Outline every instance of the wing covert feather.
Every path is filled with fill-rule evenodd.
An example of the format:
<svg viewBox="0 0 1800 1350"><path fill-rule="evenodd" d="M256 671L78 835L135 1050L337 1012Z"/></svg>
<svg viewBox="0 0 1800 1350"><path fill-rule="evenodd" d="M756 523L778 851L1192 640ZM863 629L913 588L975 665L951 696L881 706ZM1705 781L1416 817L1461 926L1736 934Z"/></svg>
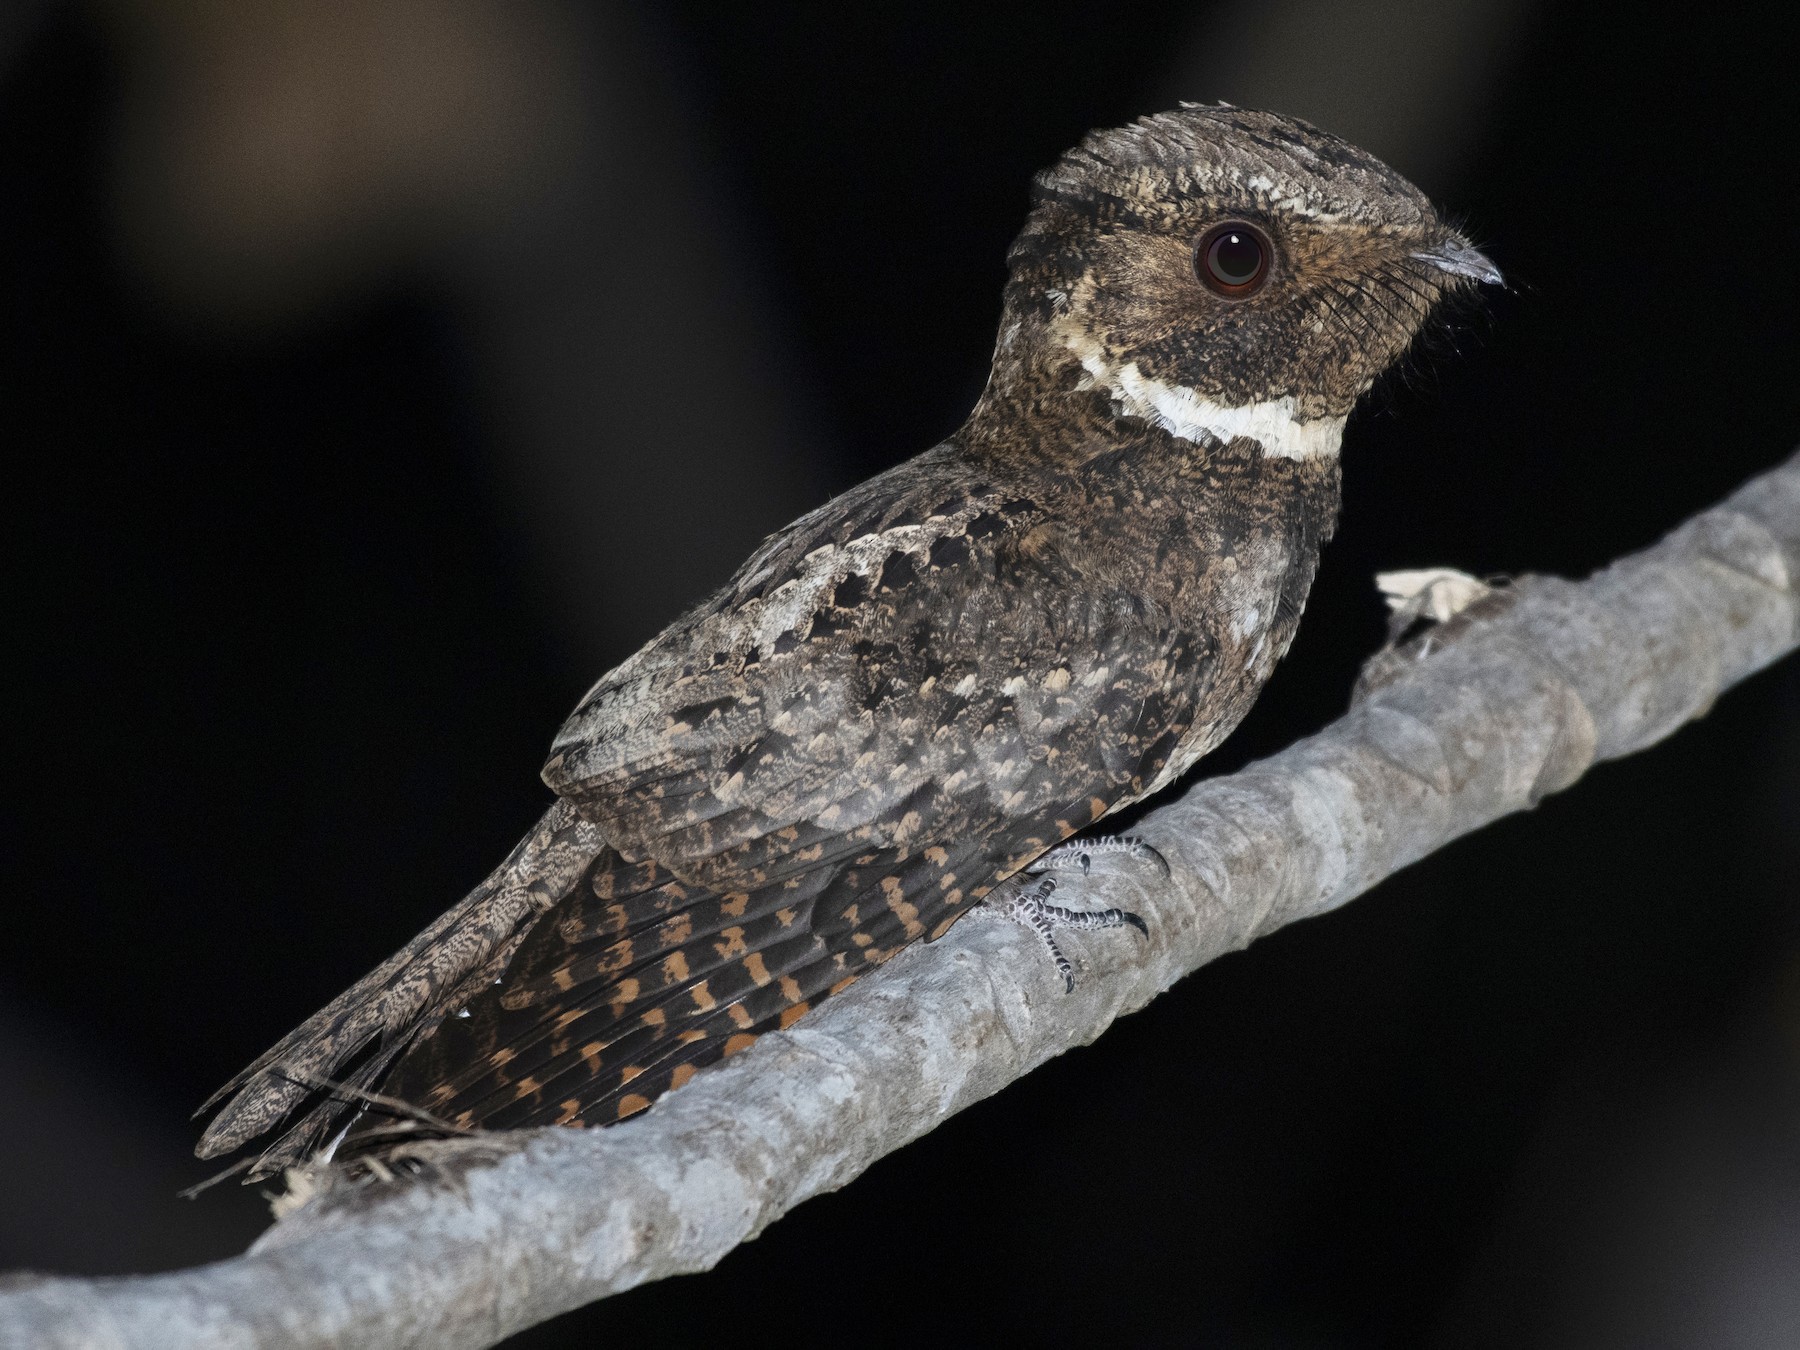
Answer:
<svg viewBox="0 0 1800 1350"><path fill-rule="evenodd" d="M1165 684L1163 665L1196 659L1162 618L1126 597L1098 604L1090 592L1057 585L1054 531L1033 503L980 483L953 488L913 474L902 493L874 480L828 516L807 517L763 548L725 590L595 687L562 731L544 776L629 857L654 859L680 878L721 892L749 888L819 864L824 847L903 848L965 827L989 805L1005 820L1039 813L1109 772L1109 759L1128 753L1133 721L1119 714Z"/></svg>

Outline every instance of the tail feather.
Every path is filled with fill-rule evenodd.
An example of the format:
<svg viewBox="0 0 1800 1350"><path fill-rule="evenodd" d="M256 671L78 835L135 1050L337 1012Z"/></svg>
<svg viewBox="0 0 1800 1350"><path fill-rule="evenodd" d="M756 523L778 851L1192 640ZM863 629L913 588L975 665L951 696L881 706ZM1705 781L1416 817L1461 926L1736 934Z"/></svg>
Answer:
<svg viewBox="0 0 1800 1350"><path fill-rule="evenodd" d="M564 896L604 844L596 829L560 800L481 885L401 950L250 1064L209 1099L202 1112L229 1098L195 1148L200 1158L220 1157L272 1129L315 1094L314 1082L332 1078L363 1089L375 1083L414 1041L448 1011L492 980L533 920ZM267 1176L313 1152L355 1103L330 1099L319 1101L257 1159L249 1176Z"/></svg>
<svg viewBox="0 0 1800 1350"><path fill-rule="evenodd" d="M196 1150L206 1159L231 1151L273 1127L313 1091L307 1080L333 1076L377 1039L400 1030L428 1003L434 984L459 973L455 959L471 934L470 921L477 916L506 917L495 911L493 889L484 884L395 955L289 1034L228 1082L200 1110L205 1113L226 1097L231 1098L206 1129Z"/></svg>

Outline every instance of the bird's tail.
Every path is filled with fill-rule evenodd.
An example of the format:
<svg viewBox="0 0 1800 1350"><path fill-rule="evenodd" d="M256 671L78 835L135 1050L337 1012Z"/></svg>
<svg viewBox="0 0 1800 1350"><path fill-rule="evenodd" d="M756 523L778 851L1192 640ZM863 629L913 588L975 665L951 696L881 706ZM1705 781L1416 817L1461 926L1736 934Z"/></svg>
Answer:
<svg viewBox="0 0 1800 1350"><path fill-rule="evenodd" d="M606 846L596 827L581 818L568 803L559 800L486 881L403 948L231 1079L200 1108L199 1115L224 1102L195 1149L200 1158L213 1158L236 1149L277 1126L328 1082L350 1088L315 1102L249 1168L250 1179L269 1176L316 1153L345 1115L355 1110L355 1092L370 1087L419 1035L494 979L535 920L568 894L593 858Z"/></svg>

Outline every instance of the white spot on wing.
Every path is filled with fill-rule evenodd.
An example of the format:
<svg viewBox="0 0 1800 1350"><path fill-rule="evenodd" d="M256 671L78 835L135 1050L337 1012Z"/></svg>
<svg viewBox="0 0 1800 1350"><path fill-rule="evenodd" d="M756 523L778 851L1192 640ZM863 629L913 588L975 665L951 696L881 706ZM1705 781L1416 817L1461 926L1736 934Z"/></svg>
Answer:
<svg viewBox="0 0 1800 1350"><path fill-rule="evenodd" d="M852 573L871 578L894 552L908 552L923 561L936 539L963 532L968 520L990 503L985 501L973 503L951 516L935 516L921 523L898 526L850 540L842 545L825 545L805 555L795 576L766 596L756 612L751 637L758 646L770 647L782 633L795 629L822 607L827 592Z"/></svg>

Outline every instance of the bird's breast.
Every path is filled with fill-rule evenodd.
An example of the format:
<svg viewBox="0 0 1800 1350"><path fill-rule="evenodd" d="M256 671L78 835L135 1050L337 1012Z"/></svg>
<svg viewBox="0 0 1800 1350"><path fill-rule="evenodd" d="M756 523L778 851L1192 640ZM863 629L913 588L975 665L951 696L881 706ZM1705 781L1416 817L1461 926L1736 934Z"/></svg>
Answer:
<svg viewBox="0 0 1800 1350"><path fill-rule="evenodd" d="M1175 627L1196 637L1207 656L1192 673L1194 718L1166 766L1146 789L1146 794L1174 781L1226 738L1246 714L1294 638L1323 546L1334 525L1340 496L1336 461L1266 460L1241 443L1217 452L1188 476L1140 501L1152 502L1142 529L1148 546L1138 551L1148 562L1134 579L1147 604L1163 611Z"/></svg>

